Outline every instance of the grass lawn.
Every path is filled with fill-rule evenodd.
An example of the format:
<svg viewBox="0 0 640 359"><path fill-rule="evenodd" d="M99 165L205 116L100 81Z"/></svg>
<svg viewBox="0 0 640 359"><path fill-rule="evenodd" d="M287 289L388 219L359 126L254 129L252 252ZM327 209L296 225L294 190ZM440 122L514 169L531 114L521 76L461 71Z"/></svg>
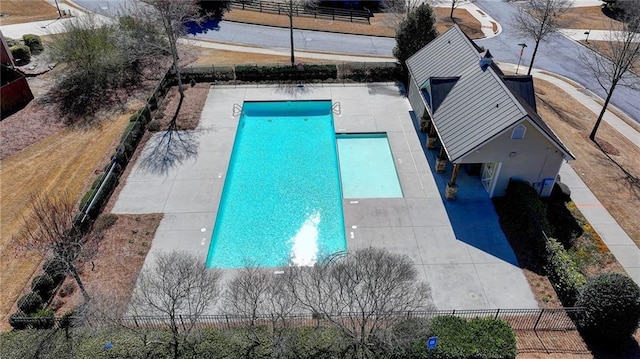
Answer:
<svg viewBox="0 0 640 359"><path fill-rule="evenodd" d="M58 13L56 8L50 5L44 0L0 0L0 14L3 14L0 18L0 25L8 25L28 22L50 20L58 19Z"/></svg>
<svg viewBox="0 0 640 359"><path fill-rule="evenodd" d="M620 26L620 22L605 15L600 6L593 6L591 7L573 7L566 11L560 18L561 21L566 21L568 24L566 28L577 29L607 30Z"/></svg>

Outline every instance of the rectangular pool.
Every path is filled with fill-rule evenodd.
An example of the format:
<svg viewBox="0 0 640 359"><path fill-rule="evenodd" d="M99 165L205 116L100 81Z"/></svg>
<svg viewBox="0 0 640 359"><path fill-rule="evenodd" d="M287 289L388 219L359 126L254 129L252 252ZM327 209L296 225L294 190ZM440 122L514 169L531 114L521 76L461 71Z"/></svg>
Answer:
<svg viewBox="0 0 640 359"><path fill-rule="evenodd" d="M207 259L207 266L218 268L238 268L250 265L265 267L283 266L290 263L298 265L312 265L318 258L346 250L346 244L341 197L341 187L336 148L336 140L330 101L283 101L279 102L245 102L240 118Z"/></svg>
<svg viewBox="0 0 640 359"><path fill-rule="evenodd" d="M368 133L366 134L343 134L337 135L337 143L343 194L343 198L402 198L403 194L386 134Z"/></svg>

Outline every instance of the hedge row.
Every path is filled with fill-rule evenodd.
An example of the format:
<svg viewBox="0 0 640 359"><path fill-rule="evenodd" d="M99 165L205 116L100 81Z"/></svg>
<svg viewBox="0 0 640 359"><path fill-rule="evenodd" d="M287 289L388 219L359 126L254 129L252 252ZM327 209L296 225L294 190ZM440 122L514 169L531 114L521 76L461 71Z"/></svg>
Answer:
<svg viewBox="0 0 640 359"><path fill-rule="evenodd" d="M346 64L339 66L339 78L351 80L357 82L390 82L401 81L403 77L401 66L397 64L381 65L370 65L366 63L361 64Z"/></svg>
<svg viewBox="0 0 640 359"><path fill-rule="evenodd" d="M326 65L307 64L296 66L268 66L246 65L210 67L187 67L182 70L183 83L194 82L236 81L249 82L272 82L279 83L285 81L333 81L339 79L349 80L357 82L392 82L401 81L403 77L402 68L399 64L391 63L360 63L356 64L346 63L337 65L330 64Z"/></svg>
<svg viewBox="0 0 640 359"><path fill-rule="evenodd" d="M565 306L574 306L576 300L586 281L586 277L580 272L576 263L565 249L561 243L550 237L546 242L546 268L548 276L556 292L563 302Z"/></svg>
<svg viewBox="0 0 640 359"><path fill-rule="evenodd" d="M566 306L572 306L575 302L580 291L586 280L585 276L580 273L576 264L563 246L556 240L552 238L548 239L539 231L543 230L546 234L554 231L550 225L547 216L547 206L540 198L532 187L526 182L511 180L506 190L505 199L507 209L503 211L509 219L501 218L501 225L511 226L506 230L512 232L519 231L524 240L531 241L544 266L545 270L559 297Z"/></svg>
<svg viewBox="0 0 640 359"><path fill-rule="evenodd" d="M337 69L336 65L321 65L285 66L251 66L243 65L235 67L235 78L239 81L248 81L252 82L259 81L274 81L278 82L295 80L296 81L325 80L337 78Z"/></svg>
<svg viewBox="0 0 640 359"><path fill-rule="evenodd" d="M476 358L509 359L515 358L517 353L515 333L507 323L499 319L483 318L475 318L468 321L459 317L449 316L434 318L429 328L430 336L438 337L438 345L431 355L432 359L459 359Z"/></svg>
<svg viewBox="0 0 640 359"><path fill-rule="evenodd" d="M444 359L472 358L483 359L515 359L515 334L507 324L499 320L487 319L474 319L469 321L453 317L439 317L430 322L425 319L411 319L399 323L391 330L396 340L378 342L370 348L371 356L402 359L427 358L426 341L428 336L438 336L438 348L431 353L433 358ZM288 328L277 331L264 327L257 328L213 329L203 329L192 332L189 344L180 348L181 358L267 358L275 356L297 358L354 358L358 355L351 350L350 340L336 327L320 327ZM161 358L172 357L172 351L168 344L171 334L164 330L148 330L136 332L121 328L75 328L71 327L66 335L65 331L50 332L44 336L41 331L26 330L0 334L0 357L31 357L44 343L47 348L46 357L100 358L104 357L149 358ZM111 343L109 349L103 349L106 343Z"/></svg>

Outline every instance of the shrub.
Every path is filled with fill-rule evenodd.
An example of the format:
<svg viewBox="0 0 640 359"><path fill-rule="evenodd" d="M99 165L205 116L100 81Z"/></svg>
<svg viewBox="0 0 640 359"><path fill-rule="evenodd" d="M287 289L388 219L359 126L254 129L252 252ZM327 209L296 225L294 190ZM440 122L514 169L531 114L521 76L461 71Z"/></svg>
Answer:
<svg viewBox="0 0 640 359"><path fill-rule="evenodd" d="M37 293L33 292L29 292L18 300L18 307L23 313L28 314L34 313L41 309L43 305L43 301L41 297Z"/></svg>
<svg viewBox="0 0 640 359"><path fill-rule="evenodd" d="M30 34L24 34L23 37L24 44L29 47L29 48L32 53L37 53L42 51L43 49L41 39L38 35Z"/></svg>
<svg viewBox="0 0 640 359"><path fill-rule="evenodd" d="M404 320L395 324L391 331L395 358L405 358L409 359L414 358L422 358L425 353L425 344L428 339L429 320L424 318L414 318L410 319Z"/></svg>
<svg viewBox="0 0 640 359"><path fill-rule="evenodd" d="M615 347L629 339L637 328L640 317L640 288L632 279L624 275L616 273L606 273L589 279L580 293L576 302L576 306L585 307L585 312L579 315L577 322L579 328L586 338L597 344L602 344Z"/></svg>
<svg viewBox="0 0 640 359"><path fill-rule="evenodd" d="M546 262L546 270L555 289L565 306L572 306L576 301L578 294L584 285L586 280L585 276L578 270L578 266L565 249L557 240L550 238L546 244L547 255Z"/></svg>
<svg viewBox="0 0 640 359"><path fill-rule="evenodd" d="M30 61L31 56L31 52L28 46L24 45L14 45L16 46L11 46L9 49L14 59L18 62L26 62Z"/></svg>
<svg viewBox="0 0 640 359"><path fill-rule="evenodd" d="M42 267L45 273L47 273L53 280L56 285L62 282L66 276L68 270L67 265L63 260L56 256L53 256L45 261Z"/></svg>
<svg viewBox="0 0 640 359"><path fill-rule="evenodd" d="M20 41L15 39L10 38L6 37L8 38L5 38L8 47L17 46L15 45L20 45Z"/></svg>
<svg viewBox="0 0 640 359"><path fill-rule="evenodd" d="M154 119L148 123L147 128L149 131L154 132L160 131L162 125L160 120L156 119Z"/></svg>
<svg viewBox="0 0 640 359"><path fill-rule="evenodd" d="M31 290L39 295L45 302L49 300L56 286L56 284L50 275L45 272L41 275L35 277L31 284Z"/></svg>
<svg viewBox="0 0 640 359"><path fill-rule="evenodd" d="M119 217L115 214L109 213L105 214L102 214L98 216L94 224L94 229L98 230L96 231L101 231L105 230L109 228L115 224L118 218Z"/></svg>
<svg viewBox="0 0 640 359"><path fill-rule="evenodd" d="M429 336L438 336L438 345L432 352L433 359L455 359L476 358L499 359L511 359L516 357L516 343L515 334L506 322L498 319L484 318L477 318L467 321L461 318L450 316L435 317L430 324Z"/></svg>
<svg viewBox="0 0 640 359"><path fill-rule="evenodd" d="M33 329L49 329L53 327L55 323L54 312L50 309L44 309L32 314L31 317L30 324Z"/></svg>
<svg viewBox="0 0 640 359"><path fill-rule="evenodd" d="M29 316L26 314L22 312L17 312L12 314L9 318L9 323L14 329L19 330L27 329L29 325Z"/></svg>
<svg viewBox="0 0 640 359"><path fill-rule="evenodd" d="M389 82L400 81L402 77L401 74L402 70L401 66L397 64L383 65L363 63L365 64L345 64L341 66L341 74L340 78L353 80L360 82Z"/></svg>

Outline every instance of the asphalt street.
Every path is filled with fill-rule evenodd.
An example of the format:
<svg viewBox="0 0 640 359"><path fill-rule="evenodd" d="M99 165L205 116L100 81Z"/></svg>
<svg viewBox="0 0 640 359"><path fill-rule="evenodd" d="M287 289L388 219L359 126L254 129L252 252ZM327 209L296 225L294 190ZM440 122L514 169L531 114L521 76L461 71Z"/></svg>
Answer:
<svg viewBox="0 0 640 359"><path fill-rule="evenodd" d="M580 44L562 35L555 35L540 44L533 67L565 76L577 82L604 99L606 94L579 59L580 52L589 56L598 56ZM306 30L294 30L294 42L296 50L384 56L391 56L396 40L389 38L341 34ZM518 63L520 50L519 43L527 44L522 60L522 65L529 66L534 43L529 39L523 39L516 35L510 23L512 16L517 10L510 4L501 0L478 0L475 4L501 24L503 31L497 36L487 39L475 41L480 45L490 50L496 61ZM221 21L218 28L194 35L196 38L268 48L289 48L289 29ZM640 90L634 90L627 87L617 86L611 101L616 106L640 123ZM126 0L73 0L79 5L107 16L115 14ZM640 85L640 79L636 76L633 80Z"/></svg>
<svg viewBox="0 0 640 359"><path fill-rule="evenodd" d="M533 66L537 68L568 77L595 93L604 99L607 95L579 59L581 53L587 56L598 56L597 54L580 44L559 34L551 37L540 44ZM510 4L499 0L478 0L475 4L501 24L503 31L497 36L491 38L475 41L478 45L483 46L490 51L496 61L508 62L517 64L520 51L519 43L524 43L528 45L524 52L521 65L529 66L534 46L533 40L522 38L515 34L511 21L512 16L518 10ZM636 121L640 123L640 90L634 90L627 87L618 86L614 92L611 102L630 116ZM636 75L633 80L640 85L640 79Z"/></svg>

